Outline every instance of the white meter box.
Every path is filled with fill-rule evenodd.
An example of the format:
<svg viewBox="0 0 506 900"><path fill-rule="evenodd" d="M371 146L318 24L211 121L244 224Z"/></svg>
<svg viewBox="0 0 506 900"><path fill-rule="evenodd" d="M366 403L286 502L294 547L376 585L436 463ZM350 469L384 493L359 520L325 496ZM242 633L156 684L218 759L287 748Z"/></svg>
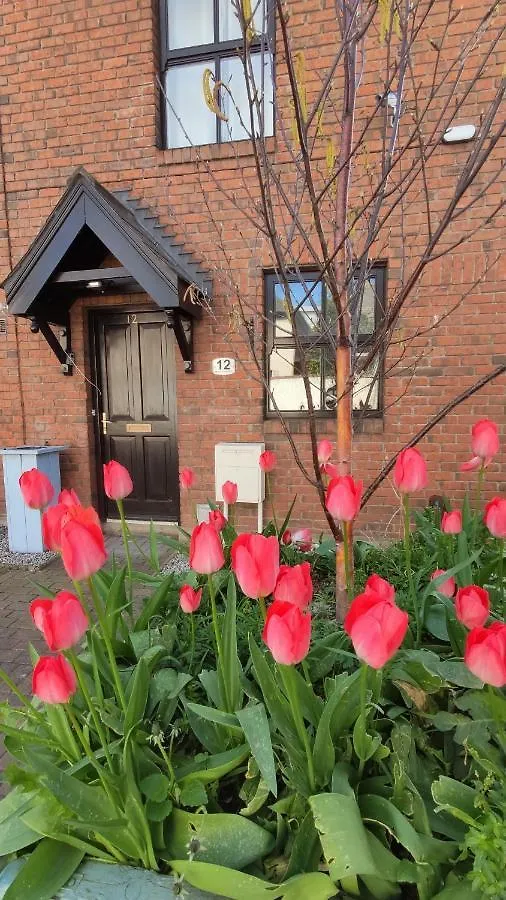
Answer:
<svg viewBox="0 0 506 900"><path fill-rule="evenodd" d="M232 481L238 485L238 502L257 504L263 502L265 494L264 474L259 465L259 457L265 449L265 443L220 443L215 446L215 500L221 503L223 499L221 489L224 481Z"/></svg>

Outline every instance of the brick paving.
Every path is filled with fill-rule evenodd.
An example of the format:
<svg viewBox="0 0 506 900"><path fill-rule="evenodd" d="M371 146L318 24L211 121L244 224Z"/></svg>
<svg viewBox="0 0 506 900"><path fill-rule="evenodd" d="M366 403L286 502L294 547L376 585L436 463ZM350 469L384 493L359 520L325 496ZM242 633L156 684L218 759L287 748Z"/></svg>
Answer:
<svg viewBox="0 0 506 900"><path fill-rule="evenodd" d="M28 648L30 641L40 652L44 652L45 645L33 624L28 611L29 602L37 596L43 595L42 589L35 584L44 585L54 591L72 587L59 558L44 568L33 571L15 568L0 568L0 665L21 690L29 696L31 692L31 665ZM114 554L119 561L124 560L124 551L120 536L110 535L105 539L110 556ZM138 569L146 569L145 561L137 548L133 544L131 547L133 566ZM0 702L8 699L15 705L16 699L4 683L0 681ZM159 544L160 559L162 566L171 557L171 551ZM135 535L137 543L144 552L148 554L148 538L142 535ZM0 771L5 758L0 745Z"/></svg>

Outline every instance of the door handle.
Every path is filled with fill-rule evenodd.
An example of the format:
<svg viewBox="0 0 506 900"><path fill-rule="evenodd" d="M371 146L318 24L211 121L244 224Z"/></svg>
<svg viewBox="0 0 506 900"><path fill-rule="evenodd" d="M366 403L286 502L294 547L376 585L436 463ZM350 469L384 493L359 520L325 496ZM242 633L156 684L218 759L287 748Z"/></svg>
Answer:
<svg viewBox="0 0 506 900"><path fill-rule="evenodd" d="M111 423L111 420L108 420L105 412L103 412L101 417L102 425L102 431L103 435L107 435L107 425Z"/></svg>

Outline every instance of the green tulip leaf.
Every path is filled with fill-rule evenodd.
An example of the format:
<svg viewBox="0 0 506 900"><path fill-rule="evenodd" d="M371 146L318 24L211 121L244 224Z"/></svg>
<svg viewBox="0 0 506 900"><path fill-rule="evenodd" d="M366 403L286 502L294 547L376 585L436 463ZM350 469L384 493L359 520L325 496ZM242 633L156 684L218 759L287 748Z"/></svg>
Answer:
<svg viewBox="0 0 506 900"><path fill-rule="evenodd" d="M233 869L242 869L268 854L274 845L274 839L272 834L253 822L239 815L220 813L215 814L191 813L175 808L166 826L166 848L162 855L166 859L183 859L188 853L187 845L192 838L199 842L200 848L196 854L199 861L211 863Z"/></svg>
<svg viewBox="0 0 506 900"><path fill-rule="evenodd" d="M257 763L265 783L274 796L277 797L277 786L276 769L267 714L263 703L250 703L241 710L237 711L236 716L247 740L252 754Z"/></svg>
<svg viewBox="0 0 506 900"><path fill-rule="evenodd" d="M315 826L319 833L324 855L329 867L329 874L333 881L337 882L344 878L357 875L379 875L369 846L368 837L355 796L351 794L327 793L316 795L309 798L309 803L313 813Z"/></svg>
<svg viewBox="0 0 506 900"><path fill-rule="evenodd" d="M21 792L17 790L13 790L4 798L0 802L0 856L4 856L18 851L32 844L40 839L40 834L25 824L22 818L34 805L36 801L35 797Z"/></svg>
<svg viewBox="0 0 506 900"><path fill-rule="evenodd" d="M84 850L46 838L41 841L27 860L5 893L3 900L52 900L73 874L81 862L84 856Z"/></svg>

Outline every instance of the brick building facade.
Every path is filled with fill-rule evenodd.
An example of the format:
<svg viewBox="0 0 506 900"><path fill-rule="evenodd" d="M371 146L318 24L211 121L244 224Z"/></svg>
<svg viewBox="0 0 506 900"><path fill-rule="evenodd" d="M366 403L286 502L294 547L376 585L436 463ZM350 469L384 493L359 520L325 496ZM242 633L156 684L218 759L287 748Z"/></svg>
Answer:
<svg viewBox="0 0 506 900"><path fill-rule="evenodd" d="M279 465L275 480L276 504L281 509L298 493L295 521L319 529L325 524L314 489L302 478L278 419L265 414L265 398L242 331L234 327L230 272L222 250L233 263L233 283L249 301L254 344L262 350L265 321L265 276L274 265L269 248L231 199L252 205L258 197L254 161L248 141L225 141L198 147L167 147L159 77L167 46L159 4L150 0L51 0L35 5L27 0L4 0L0 13L0 119L1 123L0 210L0 278L7 278L42 234L52 241L47 219L68 190L69 179L89 178L90 190L103 190L106 206L124 222L97 256L89 213L85 243L66 244L66 269L92 269L87 256L108 271L125 263L111 245L120 232L139 238L152 224L164 226L172 250L182 267L176 291L184 307L187 263L209 287L210 306L193 326L193 372L187 372L173 328L163 346L164 376L173 431L170 453L154 440L151 479L162 478L162 462L173 470L169 481L173 486L179 464L194 467L199 480L193 499L203 501L213 495L215 443L261 441L278 453ZM412 296L384 364L387 371L410 334L420 334L408 347L406 359L384 382L382 410L356 422L354 473L369 483L384 463L449 399L506 360L506 323L503 278L504 221L497 215L463 245L429 265ZM149 294L110 288L104 293L83 284L67 289L63 280L52 294L47 285L54 272L36 275L36 252L24 276L45 280L44 303L69 307L75 369L68 378L40 331L33 333L30 319L0 312L6 324L0 338L0 418L3 444L67 444L62 461L63 484L74 487L84 500L102 504L97 443L103 412L103 394L96 393L98 346L103 329L117 327L124 336L124 323L137 324L143 311L160 311ZM457 408L419 446L428 459L432 490L461 500L470 478L456 473L468 454L470 426L486 415L505 427L504 378L494 381ZM290 24L295 48L304 48L309 93L317 89L319 71L332 56L331 27L336 5L328 0L290 0ZM394 219L373 253L385 270L385 302L390 302L405 271L406 259L416 258L420 230L426 219L423 193ZM435 216L449 198L471 144L437 145L426 174ZM505 42L496 45L459 115L459 122L479 124L500 82ZM363 530L392 533L396 502L388 479L372 498L360 518ZM384 53L378 38L368 47L358 123L379 90L375 75ZM430 42L437 37L442 4L438 4L413 54L421 82L432 64ZM481 18L483 4L468 0L447 44L457 52ZM499 201L505 180L497 177L466 218L466 224L487 218ZM287 416L297 451L309 463L308 419ZM275 104L286 105L287 78L277 30ZM267 145L290 180L293 163L280 141L279 128ZM237 359L236 374L226 378L211 374L211 361L219 356ZM475 198L500 163L500 145L472 187ZM490 466L488 491L498 493L505 487L499 461ZM333 438L333 419L323 416L316 421L319 435ZM241 522L251 527L255 511L244 506ZM180 521L188 525L191 512L183 496ZM146 235L142 258L149 258L154 248ZM169 20L176 3L161 4ZM155 518L164 518L163 504L154 505ZM178 499L173 501L168 517L177 518ZM129 273L142 286L141 269ZM501 22L493 22L491 36L497 35ZM86 264L75 263L81 250Z"/></svg>

